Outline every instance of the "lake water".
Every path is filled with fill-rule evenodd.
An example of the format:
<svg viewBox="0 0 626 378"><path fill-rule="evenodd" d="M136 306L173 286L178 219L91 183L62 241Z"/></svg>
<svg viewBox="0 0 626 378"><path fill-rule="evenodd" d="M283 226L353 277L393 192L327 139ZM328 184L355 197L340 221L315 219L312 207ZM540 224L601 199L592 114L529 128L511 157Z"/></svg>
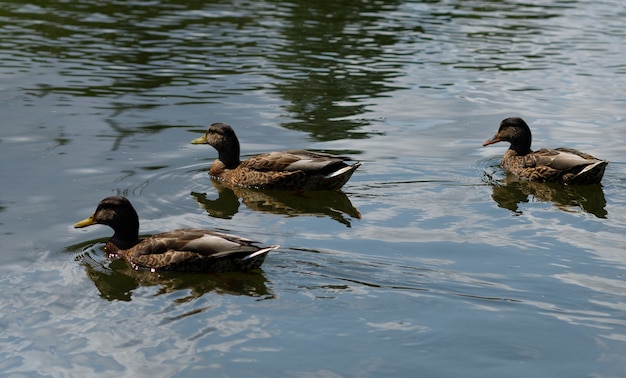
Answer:
<svg viewBox="0 0 626 378"><path fill-rule="evenodd" d="M0 373L8 377L160 376L177 377L617 377L626 376L626 168L623 150L626 136L626 9L622 1L212 1L134 1L88 2L4 1L0 8L0 109L2 116L0 140L0 223L3 247L0 256ZM282 247L268 256L260 272L215 275L157 274L133 271L125 262L107 260L100 249L112 230L99 226L77 231L72 224L91 214L102 197L126 194L140 214L142 235L182 227L216 228ZM231 123L240 138L244 156L272 150L303 148L342 154L364 163L340 193L298 195L229 190L213 186L206 173L217 153L209 146L189 145L211 122ZM534 131L534 147L574 147L611 161L601 186L580 187L508 182L497 164L507 145L480 146L495 133L501 119L521 115Z"/></svg>

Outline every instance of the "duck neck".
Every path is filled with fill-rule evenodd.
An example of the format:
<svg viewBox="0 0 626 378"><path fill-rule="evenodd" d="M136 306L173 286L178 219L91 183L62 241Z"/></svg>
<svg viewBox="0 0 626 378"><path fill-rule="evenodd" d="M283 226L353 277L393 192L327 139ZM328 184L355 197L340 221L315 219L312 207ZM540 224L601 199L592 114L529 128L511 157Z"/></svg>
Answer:
<svg viewBox="0 0 626 378"><path fill-rule="evenodd" d="M522 156L526 155L532 152L531 148L532 138L530 131L526 134L523 134L516 138L511 142L510 150L514 151L516 155Z"/></svg>
<svg viewBox="0 0 626 378"><path fill-rule="evenodd" d="M108 243L114 244L117 248L121 250L125 250L130 248L139 243L138 230L139 232L139 225L138 221L121 228L117 229L114 228L114 235L110 238Z"/></svg>
<svg viewBox="0 0 626 378"><path fill-rule="evenodd" d="M531 151L530 146L512 145L511 146L508 151L512 151L515 155L522 156L526 155L532 152L532 149Z"/></svg>
<svg viewBox="0 0 626 378"><path fill-rule="evenodd" d="M233 169L237 167L241 163L240 158L240 146L238 140L235 140L225 148L220 149L218 158L224 164L226 169Z"/></svg>

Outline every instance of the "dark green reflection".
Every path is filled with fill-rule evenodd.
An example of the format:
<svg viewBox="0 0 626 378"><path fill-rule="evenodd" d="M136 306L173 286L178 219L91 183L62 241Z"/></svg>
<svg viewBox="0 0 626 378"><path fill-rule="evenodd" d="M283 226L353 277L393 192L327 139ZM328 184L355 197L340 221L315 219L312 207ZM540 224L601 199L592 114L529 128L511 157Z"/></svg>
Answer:
<svg viewBox="0 0 626 378"><path fill-rule="evenodd" d="M268 56L279 68L274 77L274 91L290 103L286 108L297 121L284 123L285 127L307 132L317 140L357 139L368 137L366 133L358 130L371 121L364 118L370 98L379 97L397 88L392 85L393 78L404 75L401 62L385 59L385 49L391 48L402 35L381 27L390 11L394 10L400 2L395 1L379 2L346 1L334 2L323 1L319 2L292 1L281 3L288 6L289 12L285 12L281 32L284 39L278 50Z"/></svg>
<svg viewBox="0 0 626 378"><path fill-rule="evenodd" d="M164 105L217 103L222 98L247 94L251 91L271 91L289 102L286 109L296 121L286 123L285 127L305 131L318 140L333 140L345 138L366 138L368 134L358 129L371 121L364 118L369 98L379 97L396 88L391 84L394 78L403 75L403 63L385 56L406 30L401 26L390 25L386 18L401 2L362 1L328 2L251 2L244 6L227 2L112 2L84 1L79 3L34 1L27 6L12 4L1 12L13 25L7 38L16 66L40 63L47 73L41 81L29 84L25 89L29 95L44 96L52 93L84 97L104 97L112 100L102 108L111 109L113 118L129 110L146 110ZM125 130L117 130L122 140Z"/></svg>

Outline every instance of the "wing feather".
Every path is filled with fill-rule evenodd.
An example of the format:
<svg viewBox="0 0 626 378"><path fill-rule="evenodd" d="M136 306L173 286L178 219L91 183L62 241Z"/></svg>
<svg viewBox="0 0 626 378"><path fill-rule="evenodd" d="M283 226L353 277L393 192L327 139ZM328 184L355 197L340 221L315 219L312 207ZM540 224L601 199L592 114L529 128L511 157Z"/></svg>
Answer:
<svg viewBox="0 0 626 378"><path fill-rule="evenodd" d="M339 157L332 155L302 150L292 150L288 151L271 152L255 156L241 163L240 167L261 171L302 171L306 173L331 173L346 166L345 158Z"/></svg>
<svg viewBox="0 0 626 378"><path fill-rule="evenodd" d="M592 165L598 162L598 159L584 157L579 154L577 150L569 149L542 149L534 152L532 155L536 157L535 161L537 166L547 166L551 168L563 171L566 171L578 166Z"/></svg>
<svg viewBox="0 0 626 378"><path fill-rule="evenodd" d="M208 257L220 253L226 252L230 253L237 252L246 252L255 251L259 248L254 245L254 241L219 232L199 229L182 229L173 231L157 234L143 240L137 245L131 249L133 256L136 257L143 255L157 255L166 253L171 251L178 252L189 252L194 253Z"/></svg>

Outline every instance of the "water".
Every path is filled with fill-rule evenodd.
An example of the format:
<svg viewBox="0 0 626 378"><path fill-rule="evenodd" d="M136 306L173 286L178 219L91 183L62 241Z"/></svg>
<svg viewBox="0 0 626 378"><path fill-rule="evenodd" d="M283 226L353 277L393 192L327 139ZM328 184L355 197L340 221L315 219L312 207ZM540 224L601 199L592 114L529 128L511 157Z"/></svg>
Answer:
<svg viewBox="0 0 626 378"><path fill-rule="evenodd" d="M6 376L287 376L298 377L383 376L492 377L562 376L616 377L626 375L625 186L626 169L623 158L626 71L623 20L626 12L620 2L411 1L337 2L100 2L60 3L12 1L0 6L0 108L2 113L0 222L4 249L0 257L0 371ZM182 227L216 228L282 247L268 256L261 272L214 275L149 274L105 258L100 248L112 231L102 226L76 231L71 225L91 214L99 200L114 193L128 196L140 214L142 235ZM188 144L216 120L234 125L246 155L277 149L304 148L343 154L364 162L341 193L296 195L229 190L213 186L205 173L216 155L213 148ZM507 116L523 116L534 131L534 147L575 147L610 161L602 186L576 188L508 182L497 164L507 146L481 147Z"/></svg>

